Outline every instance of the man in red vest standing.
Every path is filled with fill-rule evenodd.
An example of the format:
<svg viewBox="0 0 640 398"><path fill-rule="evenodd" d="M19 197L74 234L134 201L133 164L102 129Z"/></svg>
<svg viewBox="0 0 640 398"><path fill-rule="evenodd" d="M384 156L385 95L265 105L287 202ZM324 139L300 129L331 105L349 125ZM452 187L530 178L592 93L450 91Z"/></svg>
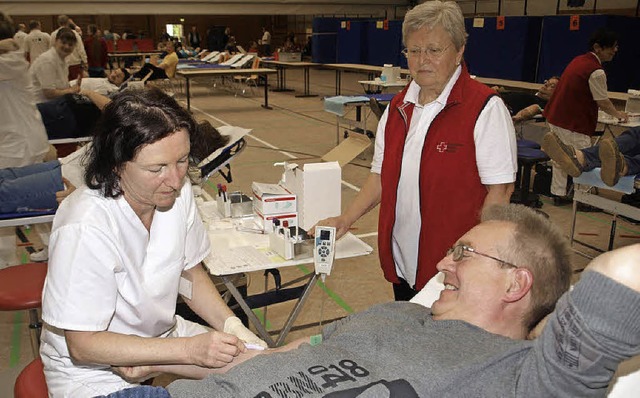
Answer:
<svg viewBox="0 0 640 398"><path fill-rule="evenodd" d="M591 138L595 133L599 109L625 122L629 119L625 112L617 111L608 97L606 76L601 64L612 60L618 49L618 41L616 33L603 28L595 32L590 39L588 52L574 58L565 69L555 90L543 112L552 133L545 136L545 142L549 140L556 140L578 149L588 148L592 145ZM561 198L567 198L567 175L561 168L554 164L551 188L551 193Z"/></svg>

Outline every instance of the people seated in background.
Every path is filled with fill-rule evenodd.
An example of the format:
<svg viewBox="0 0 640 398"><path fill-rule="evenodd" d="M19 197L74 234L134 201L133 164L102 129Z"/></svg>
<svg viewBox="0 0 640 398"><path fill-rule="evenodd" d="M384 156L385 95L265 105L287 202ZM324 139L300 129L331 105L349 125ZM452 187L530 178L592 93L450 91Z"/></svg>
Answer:
<svg viewBox="0 0 640 398"><path fill-rule="evenodd" d="M36 106L30 78L28 73L29 65L18 45L13 38L14 28L11 18L0 12L0 168L25 166L42 161L49 150L49 146L44 125Z"/></svg>
<svg viewBox="0 0 640 398"><path fill-rule="evenodd" d="M564 172L573 177L578 177L585 172L601 166L601 178L606 185L613 186L617 184L621 176L640 174L640 127L633 127L613 139L606 138L600 141L598 145L582 149L578 149L566 144L553 132L549 132L544 136L542 149L561 167Z"/></svg>
<svg viewBox="0 0 640 398"><path fill-rule="evenodd" d="M259 52L259 48L257 42L255 41L251 41L248 48L247 53L253 53L257 54Z"/></svg>
<svg viewBox="0 0 640 398"><path fill-rule="evenodd" d="M194 57L198 56L197 55L200 50L199 48L195 49L189 49L184 47L181 42L176 42L174 45L176 53L180 59L186 59Z"/></svg>
<svg viewBox="0 0 640 398"><path fill-rule="evenodd" d="M234 54L239 52L237 46L237 44L235 36L229 36L228 42L227 43L224 48L224 51L228 52L230 54Z"/></svg>
<svg viewBox="0 0 640 398"><path fill-rule="evenodd" d="M53 47L38 57L32 64L29 72L37 97L36 102L42 102L59 97L65 94L71 94L78 93L80 88L79 86L70 87L69 82L67 65L65 60L73 51L77 44L76 33L69 28L63 27L57 31ZM83 78L81 74L76 76L79 79Z"/></svg>
<svg viewBox="0 0 640 398"><path fill-rule="evenodd" d="M640 353L640 275L636 271L640 245L629 246L600 256L589 265L572 291L567 293L572 273L570 247L562 232L543 215L526 206L509 204L484 209L481 223L459 238L438 265L446 286L430 309L414 303L394 302L377 305L323 327L321 344L311 345L308 337L278 349L243 353L227 366L212 372L234 370L224 375L213 374L200 381L179 380L167 386L172 397L250 397L287 396L324 397L328 396L415 397L465 396L482 397L534 397L561 396L580 397L604 395L617 365L625 359ZM550 312L541 335L534 340L527 340L530 331ZM127 368L129 376L136 377L157 369L153 367ZM204 377L204 373L193 372L192 377Z"/></svg>
<svg viewBox="0 0 640 398"><path fill-rule="evenodd" d="M285 40L285 42L282 48L283 53L284 52L296 52L300 50L298 44L297 46L295 35L293 32L289 32Z"/></svg>
<svg viewBox="0 0 640 398"><path fill-rule="evenodd" d="M161 63L156 65L157 61L154 57L150 58L152 63L145 63L143 67L137 72L133 74L133 77L137 79L142 79L151 73L147 80L155 80L159 79L174 78L179 60L177 55L175 52L175 44L171 41L167 41L166 46L166 54Z"/></svg>
<svg viewBox="0 0 640 398"><path fill-rule="evenodd" d="M115 69L112 69L110 73L105 77L95 78L90 77L81 79L81 90L90 90L106 96L114 93L120 90L124 82L128 80L131 75L126 68L119 68ZM72 87L78 84L78 80L73 80L68 84Z"/></svg>
<svg viewBox="0 0 640 398"><path fill-rule="evenodd" d="M549 99L554 91L559 79L556 75L544 81L544 83L535 94L519 91L507 91L500 87L493 87L499 94L502 98L510 112L514 122L520 122L531 119L540 114L541 114Z"/></svg>

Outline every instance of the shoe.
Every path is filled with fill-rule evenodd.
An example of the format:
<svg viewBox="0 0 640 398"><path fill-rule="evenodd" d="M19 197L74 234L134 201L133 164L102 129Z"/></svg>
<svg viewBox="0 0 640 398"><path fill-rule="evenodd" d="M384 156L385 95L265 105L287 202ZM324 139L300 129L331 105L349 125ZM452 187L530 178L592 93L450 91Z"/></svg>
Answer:
<svg viewBox="0 0 640 398"><path fill-rule="evenodd" d="M577 159L575 149L571 146L564 144L554 132L547 132L543 138L542 150L553 160L569 175L575 178L582 174L582 166Z"/></svg>
<svg viewBox="0 0 640 398"><path fill-rule="evenodd" d="M614 140L606 139L599 144L599 156L601 163L601 178L606 185L611 186L616 185L619 180L625 161L623 156L620 152L617 144Z"/></svg>
<svg viewBox="0 0 640 398"><path fill-rule="evenodd" d="M44 262L48 260L48 249L46 248L37 252L31 253L30 253L29 257L32 262Z"/></svg>
<svg viewBox="0 0 640 398"><path fill-rule="evenodd" d="M603 210L599 208L580 202L577 205L577 211L584 212L602 212Z"/></svg>
<svg viewBox="0 0 640 398"><path fill-rule="evenodd" d="M562 206L570 204L573 204L573 200L571 198L564 196L555 196L554 194L553 198L553 202L554 206Z"/></svg>

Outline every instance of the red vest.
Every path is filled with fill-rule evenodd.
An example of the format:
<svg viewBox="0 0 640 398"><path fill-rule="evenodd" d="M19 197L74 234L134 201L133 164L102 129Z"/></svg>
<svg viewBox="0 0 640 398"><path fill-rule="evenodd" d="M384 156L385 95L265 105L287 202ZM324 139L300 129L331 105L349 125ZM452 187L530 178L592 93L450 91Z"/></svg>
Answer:
<svg viewBox="0 0 640 398"><path fill-rule="evenodd" d="M421 220L418 255L415 289L419 290L437 273L436 265L444 256L448 248L479 221L479 212L482 207L487 191L480 180L475 153L474 130L477 119L487 102L495 93L486 86L471 79L464 66L462 72L449 95L446 106L435 118L429 127L423 146L420 167L419 186L421 214L417 215ZM403 102L408 86L391 101L387 123L385 127L385 145L381 176L382 188L378 232L378 246L381 265L386 279L393 283L399 283L392 252L392 232L395 221L397 193L404 147L414 107L413 103Z"/></svg>
<svg viewBox="0 0 640 398"><path fill-rule="evenodd" d="M598 107L592 96L588 83L590 75L596 70L602 67L596 56L591 53L586 53L573 59L565 69L554 92L544 110L543 114L549 123L568 130L590 136L594 135L597 123Z"/></svg>

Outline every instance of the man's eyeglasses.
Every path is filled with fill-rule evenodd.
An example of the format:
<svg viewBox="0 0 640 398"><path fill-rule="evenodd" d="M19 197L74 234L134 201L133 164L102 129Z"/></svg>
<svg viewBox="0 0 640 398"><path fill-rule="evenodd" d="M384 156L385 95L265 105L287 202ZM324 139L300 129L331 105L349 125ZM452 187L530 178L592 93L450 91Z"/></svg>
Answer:
<svg viewBox="0 0 640 398"><path fill-rule="evenodd" d="M458 244L447 250L447 256L451 255L454 262L458 262L462 260L465 256L465 252L474 253L481 256L492 259L499 262L504 265L514 268L518 268L518 266L508 262L500 259L496 257L479 252L473 248L462 244Z"/></svg>
<svg viewBox="0 0 640 398"><path fill-rule="evenodd" d="M419 47L406 48L402 50L402 54L408 59L420 59L424 53L428 59L436 60L440 58L444 53L452 44L450 44L444 48L430 47L423 49Z"/></svg>

